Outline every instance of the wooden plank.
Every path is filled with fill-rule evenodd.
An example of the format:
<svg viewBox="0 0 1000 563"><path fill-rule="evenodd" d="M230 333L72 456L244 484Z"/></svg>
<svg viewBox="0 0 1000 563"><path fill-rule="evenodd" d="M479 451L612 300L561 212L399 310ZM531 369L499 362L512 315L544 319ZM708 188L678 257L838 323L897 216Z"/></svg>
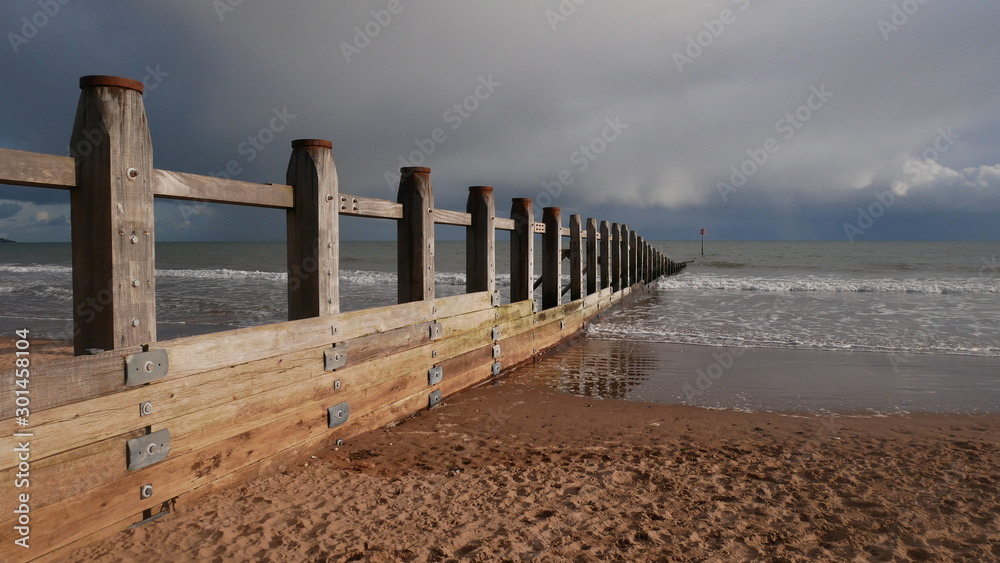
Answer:
<svg viewBox="0 0 1000 563"><path fill-rule="evenodd" d="M433 301L387 306L338 314L330 317L307 319L188 337L155 343L151 348L167 350L171 366L166 377L155 385L200 373L305 349L335 343L370 334L382 333L435 318L445 318L479 310L491 309L491 295L487 292L438 298ZM124 355L140 350L134 348L108 352L93 356L80 356L32 366L32 411L35 412L124 390ZM9 419L14 413L14 368L0 370L0 412Z"/></svg>
<svg viewBox="0 0 1000 563"><path fill-rule="evenodd" d="M434 237L434 225L431 211L434 207L429 168L413 167L401 168L401 175L398 197L403 210L403 217L397 222L397 252L398 302L403 303L433 299L435 290Z"/></svg>
<svg viewBox="0 0 1000 563"><path fill-rule="evenodd" d="M398 219L402 218L402 204L380 199L340 194L341 203L340 214L345 215L373 218Z"/></svg>
<svg viewBox="0 0 1000 563"><path fill-rule="evenodd" d="M339 189L337 172L332 153L332 142L318 139L300 139L292 142L292 151L286 174L286 182L294 187L295 205L286 211L288 317L292 320L336 314L340 311L339 296Z"/></svg>
<svg viewBox="0 0 1000 563"><path fill-rule="evenodd" d="M470 226L472 223L472 216L467 212L462 212L437 208L432 210L433 220L435 224L440 224L460 226Z"/></svg>
<svg viewBox="0 0 1000 563"><path fill-rule="evenodd" d="M0 149L0 184L4 184L37 187L67 189L75 188L77 183L76 174L76 159L68 156L61 156L7 149Z"/></svg>
<svg viewBox="0 0 1000 563"><path fill-rule="evenodd" d="M496 287L495 228L495 202L492 187L484 186L470 187L467 203L467 215L471 217L470 225L466 230L466 256L467 292L483 291L494 292Z"/></svg>
<svg viewBox="0 0 1000 563"><path fill-rule="evenodd" d="M561 211L559 207L544 207L543 212L543 221L546 227L546 232L543 236L542 295L542 309L547 309L558 306L561 300L561 274L562 256L561 241L562 237L560 228L561 216Z"/></svg>
<svg viewBox="0 0 1000 563"><path fill-rule="evenodd" d="M569 221L570 243L570 247L569 251L570 257L570 300L577 300L582 298L584 286L583 281L583 246L581 234L582 234L582 222L580 214L571 214Z"/></svg>
<svg viewBox="0 0 1000 563"><path fill-rule="evenodd" d="M599 274L598 265L598 247L599 241L598 237L597 222L596 218L588 218L586 224L587 239L586 252L587 259L586 264L587 277L586 292L587 295L595 294L598 290L598 278Z"/></svg>
<svg viewBox="0 0 1000 563"><path fill-rule="evenodd" d="M622 250L621 237L621 225L614 222L611 226L611 264L609 274L610 284L613 292L619 291L622 286L621 271L622 257L621 248Z"/></svg>
<svg viewBox="0 0 1000 563"><path fill-rule="evenodd" d="M77 159L78 187L71 192L72 225L74 346L77 356L89 349L111 350L156 342L154 231L152 176L152 147L139 82L112 77L90 76L80 79L81 91L71 141L73 148L90 142L93 150Z"/></svg>
<svg viewBox="0 0 1000 563"><path fill-rule="evenodd" d="M472 347L490 344L490 327L514 321L530 314L530 308L521 303L444 319L445 339L432 342L427 339L427 325L422 325L424 338L412 341L420 345L397 341L397 349L380 348L347 342L349 365L335 372L323 372L323 347L197 375L166 385L137 388L111 396L33 414L34 449L49 456L116 435L124 428L167 427L176 437L174 451L184 451L184 447L196 448L242 430L251 414L255 414L249 424L259 424L270 415L281 416L283 404L291 408L332 388L332 380L352 381L362 377L357 385L363 387L418 366L425 370L435 363L466 352ZM154 405L154 414L140 418L136 407L146 400ZM4 446L14 447L14 437L0 437ZM3 432L14 431L12 420L3 422ZM190 443L190 434L200 435L204 443ZM396 340L390 332L386 340Z"/></svg>
<svg viewBox="0 0 1000 563"><path fill-rule="evenodd" d="M561 227L559 230L560 236L568 237L572 235L571 229L568 227Z"/></svg>
<svg viewBox="0 0 1000 563"><path fill-rule="evenodd" d="M515 220L517 226L510 234L510 258L511 280L510 287L511 295L510 302L518 302L533 299L534 269L534 248L533 213L532 200L528 198L513 198L510 217Z"/></svg>
<svg viewBox="0 0 1000 563"><path fill-rule="evenodd" d="M638 263L639 253L638 255L639 246L637 240L637 231L630 231L629 236L629 285L634 285L639 281L638 274Z"/></svg>
<svg viewBox="0 0 1000 563"><path fill-rule="evenodd" d="M630 276L631 270L630 231L628 225L624 224L620 226L621 232L621 237L620 241L621 247L621 272L620 270L621 282L620 287L625 288L631 285L632 281Z"/></svg>
<svg viewBox="0 0 1000 563"><path fill-rule="evenodd" d="M512 219L496 217L495 220L495 228L499 230L511 231L515 230L516 222Z"/></svg>
<svg viewBox="0 0 1000 563"><path fill-rule="evenodd" d="M611 275L612 259L611 250L612 246L611 227L610 223L605 220L600 222L600 258L599 262L600 268L600 286L602 289L611 287Z"/></svg>
<svg viewBox="0 0 1000 563"><path fill-rule="evenodd" d="M293 199L294 195L292 186L286 185L248 182L202 175L154 169L153 174L153 191L155 196L168 199L189 200L202 202L230 204L268 208L291 208L294 204Z"/></svg>

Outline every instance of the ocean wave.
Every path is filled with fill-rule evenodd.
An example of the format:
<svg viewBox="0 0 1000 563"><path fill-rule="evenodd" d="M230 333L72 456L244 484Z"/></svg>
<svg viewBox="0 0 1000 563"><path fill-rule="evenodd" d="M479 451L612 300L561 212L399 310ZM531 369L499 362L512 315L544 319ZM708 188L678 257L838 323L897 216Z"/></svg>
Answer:
<svg viewBox="0 0 1000 563"><path fill-rule="evenodd" d="M720 290L725 291L864 293L879 292L929 294L1000 294L1000 282L986 278L967 278L912 280L884 278L852 279L832 277L804 276L783 278L740 276L699 275L695 274L661 279L657 284L660 289Z"/></svg>
<svg viewBox="0 0 1000 563"><path fill-rule="evenodd" d="M716 334L679 331L611 322L598 322L587 327L587 337L609 340L622 340L658 343L689 344L716 347L743 348L779 348L836 351L847 351L897 354L904 358L911 354L966 355L992 357L1000 357L1000 347L955 344L946 346L930 344L922 345L912 343L902 344L900 339L891 344L887 342L854 342L805 336L794 338L770 337L766 335L742 336L734 334Z"/></svg>

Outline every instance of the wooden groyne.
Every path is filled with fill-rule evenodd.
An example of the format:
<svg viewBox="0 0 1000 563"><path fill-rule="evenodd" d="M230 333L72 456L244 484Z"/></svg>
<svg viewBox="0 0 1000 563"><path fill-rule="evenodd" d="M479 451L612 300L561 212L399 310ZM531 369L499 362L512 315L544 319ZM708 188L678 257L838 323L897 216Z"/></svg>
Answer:
<svg viewBox="0 0 1000 563"><path fill-rule="evenodd" d="M25 359L17 368L3 371L0 387L0 560L59 559L66 551L171 511L174 504L270 470L308 449L342 440L440 403L444 397L490 379L572 337L596 317L679 267L626 225L571 215L565 227L558 207L546 207L536 223L531 199L513 198L509 218L498 217L492 187L470 187L465 212L435 208L429 168L402 168L397 202L342 194L329 140L294 140L284 185L261 184L155 169L140 82L117 77L89 76L80 79L81 94L72 135L73 157L0 149L0 183L70 190L72 210L74 357L40 364L30 363L30 334L16 344ZM288 322L163 341L156 338L154 197L287 209ZM339 298L339 219L343 215L395 220L398 227L398 305L341 313ZM467 295L435 298L434 225L466 226ZM495 237L498 230L511 231L510 305L502 305L497 291ZM533 300L536 285L535 244L542 237L541 302ZM561 286L567 262L570 282Z"/></svg>

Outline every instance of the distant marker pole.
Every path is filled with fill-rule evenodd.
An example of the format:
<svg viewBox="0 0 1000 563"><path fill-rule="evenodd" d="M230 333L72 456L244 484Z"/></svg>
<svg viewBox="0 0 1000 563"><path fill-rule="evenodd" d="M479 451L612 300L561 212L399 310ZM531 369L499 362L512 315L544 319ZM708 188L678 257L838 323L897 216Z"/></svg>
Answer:
<svg viewBox="0 0 1000 563"><path fill-rule="evenodd" d="M700 230L701 238L701 255L704 256L704 238L706 234L706 230L707 229L703 228Z"/></svg>

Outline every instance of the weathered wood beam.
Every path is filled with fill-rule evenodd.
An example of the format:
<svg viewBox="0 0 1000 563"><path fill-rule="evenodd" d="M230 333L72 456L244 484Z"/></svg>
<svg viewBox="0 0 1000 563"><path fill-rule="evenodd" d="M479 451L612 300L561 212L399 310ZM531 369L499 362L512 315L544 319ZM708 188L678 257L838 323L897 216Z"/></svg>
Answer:
<svg viewBox="0 0 1000 563"><path fill-rule="evenodd" d="M75 188L77 183L76 174L76 159L70 156L61 156L7 149L0 149L0 184L63 189ZM81 147L92 152L93 148L85 138ZM94 136L95 140L99 140L100 136Z"/></svg>
<svg viewBox="0 0 1000 563"><path fill-rule="evenodd" d="M543 236L543 255L542 276L543 280L542 293L542 308L547 309L558 306L560 302L561 271L562 255L561 248L562 234L560 226L561 218L561 209L557 207L544 207L543 212L543 222L546 228L546 232Z"/></svg>
<svg viewBox="0 0 1000 563"><path fill-rule="evenodd" d="M429 168L417 167L406 167L401 169L400 185L398 194L399 202L402 206L402 217L397 224L398 284L398 303L434 299L435 284L433 199Z"/></svg>
<svg viewBox="0 0 1000 563"><path fill-rule="evenodd" d="M90 349L112 350L156 342L154 232L152 173L152 147L142 97L142 82L123 78L104 76L86 76L80 79L81 92L70 147L89 146L89 151L78 151L77 189L71 190L71 210L73 217L86 219L72 221L74 348L78 356Z"/></svg>
<svg viewBox="0 0 1000 563"><path fill-rule="evenodd" d="M510 214L510 218L515 222L515 226L510 235L511 302L517 302L533 298L534 266L534 229L532 200L528 198L513 198Z"/></svg>
<svg viewBox="0 0 1000 563"><path fill-rule="evenodd" d="M469 187L469 194L467 202L467 213L471 218L470 226L466 230L466 252L467 292L485 291L494 292L496 287L495 228L495 202L492 187L482 186Z"/></svg>
<svg viewBox="0 0 1000 563"><path fill-rule="evenodd" d="M339 313L339 193L338 178L330 141L315 139L300 139L292 142L292 151L286 174L286 182L294 188L294 206L286 211L288 317L293 320Z"/></svg>
<svg viewBox="0 0 1000 563"><path fill-rule="evenodd" d="M570 246L569 250L570 264L570 290L571 301L583 298L583 256L582 231L582 222L580 214L571 214L569 221L569 228Z"/></svg>
<svg viewBox="0 0 1000 563"><path fill-rule="evenodd" d="M598 255L597 251L599 240L598 242L597 220L594 218L588 218L586 224L587 241L586 250L587 257L586 262L587 281L586 286L586 294L589 295L597 292L598 286Z"/></svg>

